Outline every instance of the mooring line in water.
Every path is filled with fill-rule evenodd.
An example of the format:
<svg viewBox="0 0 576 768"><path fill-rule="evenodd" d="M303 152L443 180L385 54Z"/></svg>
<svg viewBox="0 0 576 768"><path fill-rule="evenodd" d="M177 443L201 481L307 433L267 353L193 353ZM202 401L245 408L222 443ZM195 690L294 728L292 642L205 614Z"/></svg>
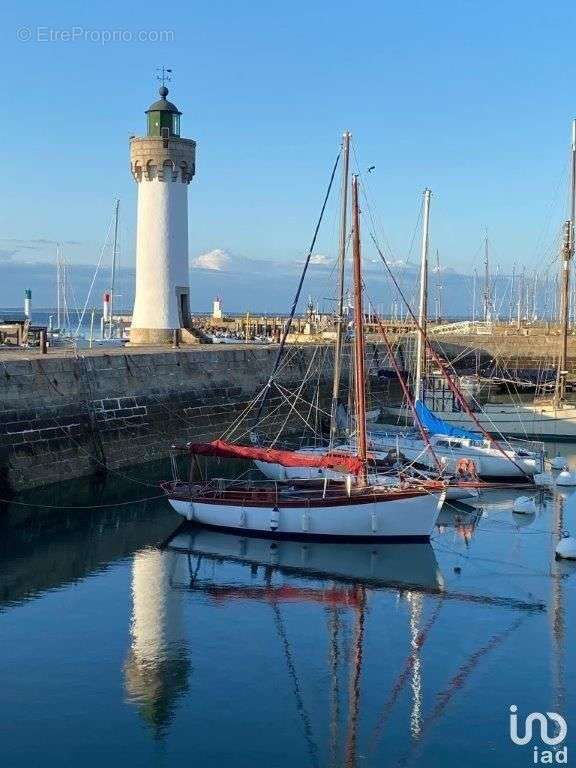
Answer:
<svg viewBox="0 0 576 768"><path fill-rule="evenodd" d="M96 509L111 508L157 500L162 498L166 498L164 493L158 495L139 498L134 500L120 501L115 503L92 505L66 505L62 504L54 505L39 503L23 502L12 499L9 500L0 498L0 503L4 503L8 505L16 505L20 506L47 509L67 510L88 509Z"/></svg>
<svg viewBox="0 0 576 768"><path fill-rule="evenodd" d="M495 565L503 565L521 569L524 575L528 573L534 576L549 576L550 573L535 569L517 562L499 559L476 556L467 554L441 544L434 538L433 539L435 548L446 553L455 555L471 562L481 564L485 563ZM489 575L497 575L494 571Z"/></svg>

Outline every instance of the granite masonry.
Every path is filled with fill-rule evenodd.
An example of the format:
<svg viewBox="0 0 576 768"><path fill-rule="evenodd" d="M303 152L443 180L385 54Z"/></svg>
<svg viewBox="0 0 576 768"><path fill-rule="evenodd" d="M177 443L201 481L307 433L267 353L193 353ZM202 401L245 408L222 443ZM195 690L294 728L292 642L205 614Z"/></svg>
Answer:
<svg viewBox="0 0 576 768"><path fill-rule="evenodd" d="M220 436L239 415L266 382L276 353L275 348L226 346L217 346L134 352L126 350L69 355L53 350L47 356L31 355L27 358L0 359L0 492L5 496L17 490L110 470L167 456L173 441L208 440ZM298 388L317 363L323 368L320 382L324 392L329 390L332 348L303 346L290 348L279 372L278 380L285 388ZM276 410L278 425L286 417L288 407L281 393L275 392L270 399L269 410Z"/></svg>

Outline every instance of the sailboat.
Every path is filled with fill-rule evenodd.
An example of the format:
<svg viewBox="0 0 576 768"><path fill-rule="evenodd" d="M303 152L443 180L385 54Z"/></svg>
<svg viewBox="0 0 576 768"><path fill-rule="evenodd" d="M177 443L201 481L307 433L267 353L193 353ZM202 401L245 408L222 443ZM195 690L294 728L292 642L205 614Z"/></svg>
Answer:
<svg viewBox="0 0 576 768"><path fill-rule="evenodd" d="M300 456L320 456L336 448L341 453L348 454L353 453L355 449L350 436L342 440L342 433L347 433L346 415L342 416L342 404L340 400L341 380L344 352L345 269L347 236L348 188L350 133L343 134L341 151L342 163L342 176L338 263L338 293L336 315L336 333L330 416L329 446L310 447L301 451ZM370 483L374 485L395 486L408 482L416 485L438 476L438 467L432 467L432 473L426 474L423 467L414 467L411 462L401 462L397 451L391 448L383 451L374 450L369 432L370 462ZM263 475L272 480L307 480L329 478L333 480L344 480L346 475L333 469L312 467L305 465L287 467L282 465L256 460L255 464ZM478 491L469 483L457 482L444 471L441 479L446 482L446 499L457 500L478 497ZM351 364L350 379L354 375ZM259 441L254 434L254 443ZM379 409L373 415L378 416Z"/></svg>
<svg viewBox="0 0 576 768"><path fill-rule="evenodd" d="M415 374L413 396L407 393L410 402L400 407L384 407L384 414L399 418L405 422L411 419L415 420L419 428L408 431L374 423L369 425L370 444L373 450L386 451L394 448L408 459L434 468L439 458L447 472L458 472L465 462L473 464L474 474L485 480L529 480L536 474L543 471L543 452L542 447L510 444L503 446L480 431L471 428L474 424L462 409L463 397L459 391L457 383L450 379L450 393L461 420L455 423L442 412L442 419L429 409L426 402L426 354L428 343L426 328L427 322L428 248L431 192L427 188L424 192L419 301L418 317L413 317L417 324ZM427 431L427 439L422 438L422 429ZM450 377L447 371L442 369L442 376ZM482 428L481 420L477 426Z"/></svg>
<svg viewBox="0 0 576 768"><path fill-rule="evenodd" d="M362 540L428 541L445 497L444 483L431 481L424 484L391 487L373 484L368 471L369 457L366 424L365 347L359 207L358 202L358 180L355 175L352 180L354 299L356 326L354 336L354 403L357 435L353 453L334 450L318 455L303 454L299 452L233 444L218 440L208 443L191 443L173 448L188 453L194 460L198 455L254 460L286 466L303 466L334 470L343 474L347 480L300 480L285 482L214 479L205 481L184 480L175 477L162 485L172 507L188 520L220 529L279 537ZM299 295L301 280L293 308ZM285 335L291 324L288 320Z"/></svg>
<svg viewBox="0 0 576 768"><path fill-rule="evenodd" d="M489 433L518 438L535 438L539 440L576 440L576 405L566 402L566 388L569 326L570 318L570 274L575 244L576 200L576 120L572 120L571 162L570 218L565 222L560 256L561 272L560 316L560 332L555 385L553 397L547 399L539 398L532 402L506 403L490 403L483 405L481 409L474 408L474 415L480 426ZM442 420L451 427L470 429L471 423L470 418L452 398L446 398L441 413ZM387 409L388 414L396 416L405 415L405 409Z"/></svg>

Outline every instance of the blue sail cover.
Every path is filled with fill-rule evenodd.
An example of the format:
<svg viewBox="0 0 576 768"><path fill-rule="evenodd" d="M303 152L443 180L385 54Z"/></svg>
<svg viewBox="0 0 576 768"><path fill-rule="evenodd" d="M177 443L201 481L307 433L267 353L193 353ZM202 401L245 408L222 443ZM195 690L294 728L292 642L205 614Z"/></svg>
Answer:
<svg viewBox="0 0 576 768"><path fill-rule="evenodd" d="M482 440L482 436L473 431L450 425L437 416L420 400L416 400L414 404L416 413L421 424L432 434L437 434L471 439L474 440Z"/></svg>

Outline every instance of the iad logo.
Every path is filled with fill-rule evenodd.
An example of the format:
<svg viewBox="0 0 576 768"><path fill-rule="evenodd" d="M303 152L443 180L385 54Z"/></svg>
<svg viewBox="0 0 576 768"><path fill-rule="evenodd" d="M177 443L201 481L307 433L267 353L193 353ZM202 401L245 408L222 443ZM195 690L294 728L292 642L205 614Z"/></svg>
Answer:
<svg viewBox="0 0 576 768"><path fill-rule="evenodd" d="M565 739L567 735L567 724L564 718L557 713L551 712L544 713L534 712L528 715L525 720L524 735L518 735L518 708L514 704L510 708L510 737L513 743L520 746L528 745L533 740L533 723L539 723L539 738L545 745L555 747L555 750L541 750L538 745L534 746L533 759L533 764L567 764L568 751L566 746L557 748ZM550 721L554 724L552 730L550 735L548 726Z"/></svg>

